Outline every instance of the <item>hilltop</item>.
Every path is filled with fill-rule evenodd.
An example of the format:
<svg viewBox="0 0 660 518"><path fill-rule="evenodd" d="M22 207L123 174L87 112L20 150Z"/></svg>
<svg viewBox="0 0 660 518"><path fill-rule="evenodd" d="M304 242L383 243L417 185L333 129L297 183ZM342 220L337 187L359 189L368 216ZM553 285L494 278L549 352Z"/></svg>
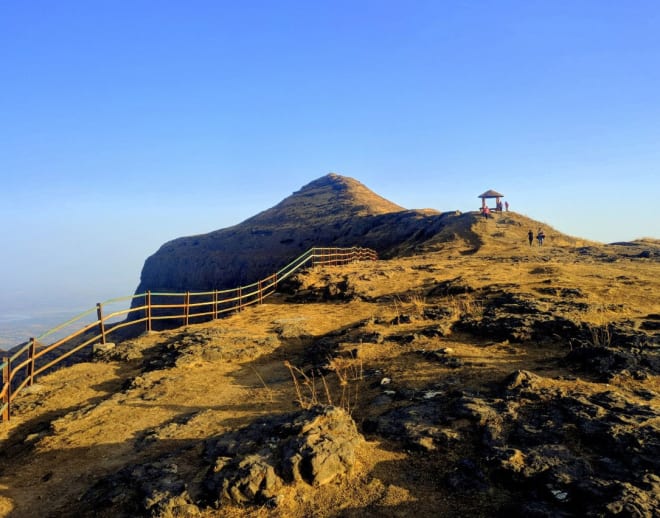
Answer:
<svg viewBox="0 0 660 518"><path fill-rule="evenodd" d="M385 259L341 267L311 268L288 279L265 303L217 321L146 334L98 351L91 359L46 375L17 400L11 422L0 425L0 516L278 516L651 516L660 513L660 259L660 246L651 240L605 245L567 236L544 224L546 246L528 246L525 233L541 223L512 212L486 220L475 214L406 211L381 200L377 214L348 203L359 219L411 222L406 235L380 250ZM331 197L332 177L314 187ZM292 209L269 209L268 222Z"/></svg>
<svg viewBox="0 0 660 518"><path fill-rule="evenodd" d="M235 226L200 235L179 238L165 244L145 262L137 292L177 290L202 290L232 287L248 283L269 274L312 246L353 246L358 238L368 234L373 227L383 225L375 223L379 216L398 213L404 209L372 192L356 180L331 173L308 184L275 206L256 215ZM376 239L367 239L373 244Z"/></svg>
<svg viewBox="0 0 660 518"><path fill-rule="evenodd" d="M375 249L383 258L396 257L445 247L451 242L466 253L474 253L481 245L480 237L471 230L479 215L475 212L463 214L459 211L407 210L381 197L354 179L331 173L310 183L276 205L237 225L205 234L179 238L165 244L145 262L136 294L150 291L200 291L235 287L253 282L268 275L311 247L338 247L358 245ZM502 238L512 243L524 240L528 229L543 226L555 244L575 245L585 241L566 236L548 226L521 216L495 218Z"/></svg>

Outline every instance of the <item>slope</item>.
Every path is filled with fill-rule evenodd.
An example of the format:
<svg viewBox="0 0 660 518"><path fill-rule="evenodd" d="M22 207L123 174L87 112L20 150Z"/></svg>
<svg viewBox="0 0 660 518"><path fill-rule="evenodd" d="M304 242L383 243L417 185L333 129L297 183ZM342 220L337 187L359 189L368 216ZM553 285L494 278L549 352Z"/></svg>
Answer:
<svg viewBox="0 0 660 518"><path fill-rule="evenodd" d="M120 344L91 361L41 377L31 393L17 401L15 418L1 428L0 515L22 516L383 516L604 515L625 508L650 517L660 511L658 470L660 454L659 249L645 242L648 259L629 247L557 245L530 248L524 238L528 220L509 215L521 224L503 236L496 220L460 219L482 245L472 254L461 239L433 244L444 248L368 264L309 270L293 278L274 299L224 320L150 334ZM280 443L286 425L260 439L252 434L303 406L330 401L348 410L363 438L356 444L350 470L321 485L295 480L268 487L269 472L267 451L283 455L291 443ZM240 444L255 442L257 450L236 454L236 433ZM295 384L285 361L298 369Z"/></svg>

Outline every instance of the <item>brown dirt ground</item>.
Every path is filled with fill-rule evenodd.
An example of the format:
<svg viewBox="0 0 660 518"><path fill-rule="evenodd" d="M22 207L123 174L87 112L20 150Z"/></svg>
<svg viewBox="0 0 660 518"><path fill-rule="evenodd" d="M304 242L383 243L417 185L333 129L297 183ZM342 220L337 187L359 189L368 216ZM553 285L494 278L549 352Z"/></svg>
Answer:
<svg viewBox="0 0 660 518"><path fill-rule="evenodd" d="M62 516L76 513L77 503L93 481L122 467L170 451L183 451L190 463L179 468L198 478L195 462L204 439L248 424L259 416L295 410L300 402L285 361L300 362L307 346L320 337L362 323L366 332L382 333L384 343L342 343L347 372L362 372L361 379L351 381L342 403L349 407L358 425L376 411L371 402L383 389L373 383L387 376L398 386L424 391L440 380L477 391L521 368L543 376L548 386L562 385L567 391L589 393L603 390L602 384L562 369L554 360L566 354L565 344L493 342L459 334L417 340L407 345L387 339L393 333L414 332L424 326L423 318L395 326L389 322L400 313L418 315L430 304L454 305L455 311L479 311L479 301L466 296L432 299L425 294L437 283L459 277L474 288L501 284L513 292L539 296L537 289L551 279L553 287L579 287L590 309L569 316L577 320L596 324L660 313L660 263L627 258L605 263L592 254L576 254L576 245L560 247L551 242L543 250L496 236L475 255L462 255L459 243L455 248L401 259L311 271L307 282L322 284L345 278L366 301L291 303L282 295L273 295L266 303L214 322L143 335L129 344L143 355L139 360L83 363L45 375L17 400L11 421L0 424L4 466L0 473L0 516ZM307 492L286 492L278 509L230 506L204 510L203 516L428 516L463 515L486 516L503 494L484 495L465 501L438 482L449 463L467 451L439 449L425 454L403 450L400 445L382 440L366 440L359 449L358 458L351 477ZM202 354L180 365L140 373L141 360L161 353L163 345L195 334L224 345L229 357L206 359ZM419 354L420 349L431 350L449 346L465 366L452 370ZM634 389L645 388L660 392L659 378L641 381L625 378L611 382L610 387L635 400ZM343 397L333 378L330 394L336 405ZM328 395L319 387L316 398L324 403ZM495 235L501 232L494 222L485 222Z"/></svg>

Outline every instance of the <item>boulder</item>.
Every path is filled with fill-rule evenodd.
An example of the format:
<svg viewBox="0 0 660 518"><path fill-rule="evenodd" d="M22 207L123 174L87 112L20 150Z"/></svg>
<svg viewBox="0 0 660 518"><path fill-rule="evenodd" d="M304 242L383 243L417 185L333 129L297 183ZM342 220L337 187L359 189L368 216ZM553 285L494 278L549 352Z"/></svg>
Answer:
<svg viewBox="0 0 660 518"><path fill-rule="evenodd" d="M294 413L260 419L248 427L207 441L205 457L213 466L207 474L204 484L209 500L218 504L228 500L240 504L251 503L262 504L276 501L278 491L283 485L298 486L322 486L351 472L355 459L355 450L361 439L354 421L343 409L329 406L320 406Z"/></svg>

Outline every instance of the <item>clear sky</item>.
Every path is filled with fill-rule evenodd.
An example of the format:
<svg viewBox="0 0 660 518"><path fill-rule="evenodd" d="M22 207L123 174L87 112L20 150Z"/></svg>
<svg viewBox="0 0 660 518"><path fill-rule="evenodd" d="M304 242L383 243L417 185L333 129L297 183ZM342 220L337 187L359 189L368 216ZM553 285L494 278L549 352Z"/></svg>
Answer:
<svg viewBox="0 0 660 518"><path fill-rule="evenodd" d="M271 206L309 182L332 171L355 178L379 194L407 208L476 210L480 193L491 188L504 193L512 208L572 235L606 242L660 236L660 2L607 0L490 1L356 0L186 1L150 0L0 0L0 311L26 311L55 306L87 307L107 298L130 294L137 285L144 260L168 240L233 225Z"/></svg>

